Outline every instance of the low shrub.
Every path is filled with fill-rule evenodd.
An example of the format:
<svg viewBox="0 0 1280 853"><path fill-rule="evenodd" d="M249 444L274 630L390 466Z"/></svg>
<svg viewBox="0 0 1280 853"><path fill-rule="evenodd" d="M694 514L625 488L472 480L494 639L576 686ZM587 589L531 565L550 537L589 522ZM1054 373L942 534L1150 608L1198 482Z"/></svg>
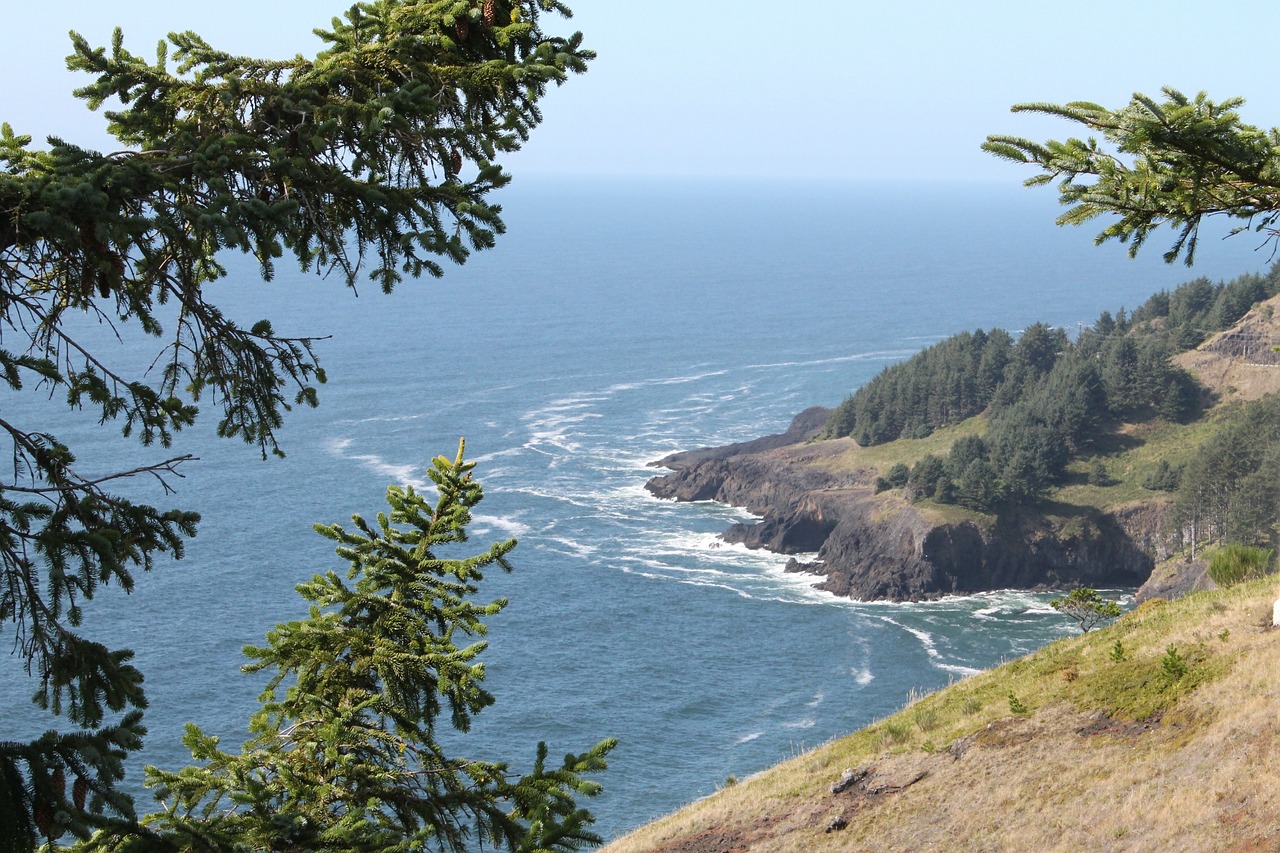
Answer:
<svg viewBox="0 0 1280 853"><path fill-rule="evenodd" d="M1227 545L1212 556L1208 569L1209 577L1220 587L1227 588L1247 580L1257 578L1267 573L1275 556L1273 550L1232 543Z"/></svg>

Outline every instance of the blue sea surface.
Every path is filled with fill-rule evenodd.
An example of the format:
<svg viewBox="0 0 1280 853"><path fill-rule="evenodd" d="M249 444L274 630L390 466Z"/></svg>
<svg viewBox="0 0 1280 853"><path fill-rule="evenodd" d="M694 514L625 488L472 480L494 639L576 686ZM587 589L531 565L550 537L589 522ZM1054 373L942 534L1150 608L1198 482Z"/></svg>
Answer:
<svg viewBox="0 0 1280 853"><path fill-rule="evenodd" d="M262 680L240 674L242 645L260 642L270 626L306 612L292 588L315 572L344 567L310 525L378 513L387 483L425 484L424 469L435 454L453 455L462 436L487 494L471 531L476 546L515 535L514 573L487 576L482 595L512 602L491 624L487 684L497 698L468 735L450 739L457 752L530 766L539 739L556 755L617 736L603 795L591 805L607 838L714 791L730 774L743 777L901 708L910 693L934 689L1071 632L1043 594L1003 592L917 604L857 603L813 590L814 578L783 573L784 557L720 543L716 534L747 514L721 505L660 502L643 491L651 462L675 450L740 441L783 430L793 415L812 404L834 405L885 366L961 330L999 326L1014 331L1040 319L1071 330L1200 274L1215 280L1264 269L1269 259L1242 235L1222 243L1206 238L1195 270L1162 264L1157 241L1134 262L1116 245L1094 248L1090 231L1056 229L1053 198L1015 187L664 182L560 183L545 179L517 182L503 197L509 234L441 280L407 281L388 297L366 283L356 297L340 284L282 266L269 283L244 258L229 259L233 275L209 288L213 298L242 321L269 317L283 334L331 336L317 347L329 377L318 409L293 412L282 434L287 459L262 461L253 447L213 437L213 411L173 449L197 455L169 497L148 479L124 486L135 497L200 511L205 519L185 558L142 577L131 596L107 589L87 609L86 628L110 644L134 648L147 681L150 737L128 780L137 787L143 764L183 765L182 726L190 720L234 743L241 739ZM114 428L21 395L5 395L0 405L68 441L88 474L161 458L162 450L123 442ZM0 672L0 740L34 735L48 724L26 700L34 689L12 663ZM84 332L128 363L148 365L159 345L114 344L104 328Z"/></svg>

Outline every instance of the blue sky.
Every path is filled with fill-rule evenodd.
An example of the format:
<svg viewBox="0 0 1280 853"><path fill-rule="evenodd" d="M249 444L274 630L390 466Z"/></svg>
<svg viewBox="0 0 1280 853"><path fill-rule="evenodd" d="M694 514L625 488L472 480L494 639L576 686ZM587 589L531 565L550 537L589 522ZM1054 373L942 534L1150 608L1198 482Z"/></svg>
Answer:
<svg viewBox="0 0 1280 853"><path fill-rule="evenodd" d="M1269 80L1270 40L1280 28L1280 2L1076 2L1069 4L904 0L891 4L846 0L805 4L758 0L569 0L576 17L562 27L580 29L600 55L590 72L551 94L545 105L546 121L523 152L503 162L514 173L572 176L735 177L776 180L837 179L1018 181L1019 171L978 151L986 133L1007 132L1043 139L1072 132L1062 122L1008 113L1014 102L1088 100L1119 107L1134 90L1155 93L1163 84L1220 98L1243 94L1245 120L1267 127L1280 124L1280 94ZM150 57L156 40L170 30L193 29L220 49L274 58L317 49L312 27L326 24L345 4L320 0L227 0L201 4L153 0L108 3L80 0L11 3L0 37L0 66L5 82L0 119L39 139L51 132L92 147L108 147L100 119L69 95L78 79L64 69L68 29L76 29L98 45L108 43L113 25L124 27L127 46Z"/></svg>

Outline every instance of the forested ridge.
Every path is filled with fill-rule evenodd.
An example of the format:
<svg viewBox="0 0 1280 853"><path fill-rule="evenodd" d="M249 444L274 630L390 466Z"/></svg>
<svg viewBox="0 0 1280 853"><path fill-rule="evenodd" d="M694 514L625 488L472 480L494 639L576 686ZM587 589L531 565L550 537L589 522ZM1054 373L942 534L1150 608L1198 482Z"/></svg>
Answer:
<svg viewBox="0 0 1280 853"><path fill-rule="evenodd" d="M1145 489L1174 495L1174 519L1192 547L1199 541L1272 545L1280 502L1280 402L1274 398L1215 407L1214 395L1171 359L1237 323L1256 304L1280 293L1279 264L1264 275L1247 274L1216 285L1203 277L1154 295L1132 312L1105 312L1074 336L1040 322L1014 334L1000 328L959 333L880 373L833 410L823 437L851 437L864 447L926 436L978 416L977 427L954 440L947 452L893 464L877 481L878 490L902 488L909 499L935 501L989 513L1040 501L1085 469L1088 482L1105 487L1111 478L1098 450L1128 424L1158 421L1186 424L1206 419L1207 437L1181 465L1162 460L1141 479Z"/></svg>

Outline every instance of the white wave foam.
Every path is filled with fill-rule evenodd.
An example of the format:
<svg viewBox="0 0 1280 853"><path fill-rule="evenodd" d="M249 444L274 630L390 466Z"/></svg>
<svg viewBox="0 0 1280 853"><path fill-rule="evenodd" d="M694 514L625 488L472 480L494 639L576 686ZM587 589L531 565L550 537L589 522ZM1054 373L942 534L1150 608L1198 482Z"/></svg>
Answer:
<svg viewBox="0 0 1280 853"><path fill-rule="evenodd" d="M763 736L764 732L762 731L756 731L743 736L739 738L735 741L735 745L744 744L755 740Z"/></svg>
<svg viewBox="0 0 1280 853"><path fill-rule="evenodd" d="M523 448L513 447L508 449L488 453L477 456L470 460L475 463L482 464L500 458L520 455Z"/></svg>
<svg viewBox="0 0 1280 853"><path fill-rule="evenodd" d="M940 670L957 674L966 677L982 673L982 669L956 664L934 663L935 668Z"/></svg>
<svg viewBox="0 0 1280 853"><path fill-rule="evenodd" d="M507 536L514 538L519 538L525 535L530 531L530 527L522 522L515 516L495 516L476 514L473 518L473 532L479 535L489 535L495 530L500 531Z"/></svg>
<svg viewBox="0 0 1280 853"><path fill-rule="evenodd" d="M963 611L976 603L988 603L988 607L1011 609L1020 605L1024 608L1041 607L1038 596L1044 596L1046 593L1034 593L1023 590L1000 590L958 594L947 594L937 599L920 601L859 600L858 604L888 610L900 610L923 613L950 613Z"/></svg>
<svg viewBox="0 0 1280 853"><path fill-rule="evenodd" d="M412 486L421 493L434 493L435 486L421 474L425 470L421 465L393 463L376 454L352 453L346 452L355 442L350 438L331 438L326 443L326 448L332 455L358 463L365 468L388 478L396 484Z"/></svg>
<svg viewBox="0 0 1280 853"><path fill-rule="evenodd" d="M651 571L661 571L667 573L665 577L672 580L685 581L691 578L710 580L720 583L726 583L737 580L739 576L717 569L697 566L693 567L671 563L663 560L640 556L615 555L611 557L613 564L618 565L633 563Z"/></svg>
<svg viewBox="0 0 1280 853"><path fill-rule="evenodd" d="M814 727L816 724L816 720L812 718L805 718L789 722L783 724L782 727L786 729L806 729Z"/></svg>
<svg viewBox="0 0 1280 853"><path fill-rule="evenodd" d="M825 692L820 691L815 694L813 699L806 703L806 707L816 707L822 703L825 697Z"/></svg>
<svg viewBox="0 0 1280 853"><path fill-rule="evenodd" d="M600 551L597 546L577 541L564 537L544 537L541 544L545 547L552 548L551 543L562 546L569 555L585 559L593 556Z"/></svg>
<svg viewBox="0 0 1280 853"><path fill-rule="evenodd" d="M411 414L389 415L372 416L363 418L347 418L334 421L335 424L349 425L354 424L385 423L395 423L419 420L437 415L436 411Z"/></svg>
<svg viewBox="0 0 1280 853"><path fill-rule="evenodd" d="M867 686L876 678L868 665L865 664L859 667L851 667L850 672L858 686Z"/></svg>
<svg viewBox="0 0 1280 853"><path fill-rule="evenodd" d="M646 480L651 477L668 471L649 464L680 449L674 442L668 446L661 446L657 443L645 441L648 437L644 434L637 434L623 438L624 448L615 449L606 455L602 454L598 457L608 462L621 472L634 474L643 472ZM651 445L650 449L638 450L636 445L643 445L647 443ZM649 501L654 500L653 496L644 493ZM635 486L643 493L642 483Z"/></svg>
<svg viewBox="0 0 1280 853"><path fill-rule="evenodd" d="M544 453L550 456L557 455L541 449L544 444L561 450L568 454L575 454L581 451L581 443L569 439L568 432L564 430L551 429L532 432L528 441L521 446L526 449Z"/></svg>
<svg viewBox="0 0 1280 853"><path fill-rule="evenodd" d="M574 495L565 491L538 486L512 486L504 489L505 493L526 495L538 498L559 501L583 509L598 509L597 505L592 501L590 495Z"/></svg>
<svg viewBox="0 0 1280 853"><path fill-rule="evenodd" d="M908 626L891 619L884 620L913 635L918 640L928 656L936 660L941 660L942 656L938 651L933 636L924 630Z"/></svg>
<svg viewBox="0 0 1280 853"><path fill-rule="evenodd" d="M725 368L716 370L698 373L659 377L621 382L608 386L604 391L609 394L615 394L637 390L649 387L688 383L723 375L728 372Z"/></svg>
<svg viewBox="0 0 1280 853"><path fill-rule="evenodd" d="M717 589L721 589L734 594L743 599L753 600L754 596L747 592L729 584L692 579L676 579L677 583L698 587ZM630 573L649 579L667 581L671 580L670 576L637 571Z"/></svg>
<svg viewBox="0 0 1280 853"><path fill-rule="evenodd" d="M926 631L903 624L887 617L881 616L882 620L915 636L925 651L931 665L937 669L965 676L976 674L983 670L959 664L949 663L937 649L934 637Z"/></svg>
<svg viewBox="0 0 1280 853"><path fill-rule="evenodd" d="M644 383L648 385L657 385L661 386L681 384L685 384L725 375L729 372L727 369L719 369L696 374L691 374L652 380Z"/></svg>
<svg viewBox="0 0 1280 853"><path fill-rule="evenodd" d="M822 359L781 362L771 362L746 365L744 369L774 369L803 367L864 361L873 361L906 358L918 352L918 348L904 349L884 350L850 354Z"/></svg>

